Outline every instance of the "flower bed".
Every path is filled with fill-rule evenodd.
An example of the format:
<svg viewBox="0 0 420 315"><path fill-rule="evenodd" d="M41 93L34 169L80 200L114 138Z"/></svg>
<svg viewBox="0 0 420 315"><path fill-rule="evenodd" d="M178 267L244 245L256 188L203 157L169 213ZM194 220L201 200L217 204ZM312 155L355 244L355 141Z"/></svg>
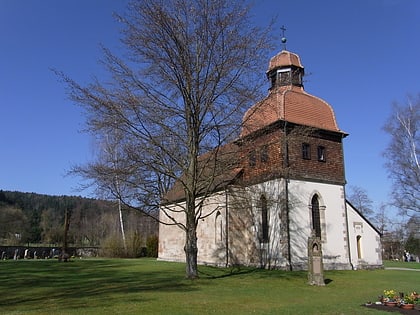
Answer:
<svg viewBox="0 0 420 315"><path fill-rule="evenodd" d="M390 311L397 312L404 314L418 314L420 307L420 295L416 292L407 293L399 292L395 290L391 289L392 290L384 290L382 295L378 297L379 301L373 303L369 302L364 305L372 308Z"/></svg>

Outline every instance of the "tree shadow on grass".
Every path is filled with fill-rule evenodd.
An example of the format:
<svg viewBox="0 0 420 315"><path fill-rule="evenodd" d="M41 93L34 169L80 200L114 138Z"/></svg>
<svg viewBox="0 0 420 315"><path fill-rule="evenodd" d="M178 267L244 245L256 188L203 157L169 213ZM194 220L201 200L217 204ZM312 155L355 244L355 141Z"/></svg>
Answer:
<svg viewBox="0 0 420 315"><path fill-rule="evenodd" d="M260 278L281 279L285 280L290 279L303 279L307 278L307 271L294 271L274 270L270 270L259 268L243 267L239 266L235 266L228 268L222 268L210 266L203 266L199 268L199 274L204 276L210 279L215 279L229 277L241 276L249 274L256 278Z"/></svg>
<svg viewBox="0 0 420 315"><path fill-rule="evenodd" d="M210 266L206 266L204 267L199 267L198 271L201 278L214 279L236 276L241 275L253 273L258 269L254 268L242 268L240 267L222 268Z"/></svg>
<svg viewBox="0 0 420 315"><path fill-rule="evenodd" d="M325 285L327 285L332 282L333 282L333 280L328 278L324 280Z"/></svg>
<svg viewBox="0 0 420 315"><path fill-rule="evenodd" d="M184 274L175 268L179 267L163 264L157 268L149 263L141 264L140 260L89 260L60 263L52 261L20 261L16 262L10 261L0 263L0 305L2 309L6 307L10 309L14 307L29 308L33 311L40 310L46 311L49 307L58 306L62 309L69 309L93 303L103 307L113 304L117 299L120 304L125 299L132 301L136 299L140 302L149 299L138 293L152 291L167 291L187 292L195 289L189 282L185 281Z"/></svg>

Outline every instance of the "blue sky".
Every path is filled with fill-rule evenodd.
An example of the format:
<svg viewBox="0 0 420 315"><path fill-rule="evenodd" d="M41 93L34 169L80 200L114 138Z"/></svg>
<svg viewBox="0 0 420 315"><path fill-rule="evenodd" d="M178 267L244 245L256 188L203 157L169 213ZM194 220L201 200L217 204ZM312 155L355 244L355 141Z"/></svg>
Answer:
<svg viewBox="0 0 420 315"><path fill-rule="evenodd" d="M116 50L119 44L118 23L112 18L112 11L122 12L127 0L0 0L0 129L1 139L0 164L0 189L59 195L90 195L76 190L80 179L64 176L72 165L92 160L94 148L88 135L81 132L84 120L81 110L67 99L64 88L50 68L61 70L80 83L87 83L94 76L103 73L98 61L101 55L99 43ZM253 11L256 23L266 23L272 16L277 16L278 37L282 25L286 25L287 49L300 55L307 74L305 90L327 101L334 108L339 127L350 134L344 141L347 182L364 188L376 205L387 201L391 187L381 154L390 139L381 129L387 118L393 101L404 102L409 94L419 94L420 54L420 1L414 0L256 0ZM273 56L283 47L279 41L277 49L267 54Z"/></svg>

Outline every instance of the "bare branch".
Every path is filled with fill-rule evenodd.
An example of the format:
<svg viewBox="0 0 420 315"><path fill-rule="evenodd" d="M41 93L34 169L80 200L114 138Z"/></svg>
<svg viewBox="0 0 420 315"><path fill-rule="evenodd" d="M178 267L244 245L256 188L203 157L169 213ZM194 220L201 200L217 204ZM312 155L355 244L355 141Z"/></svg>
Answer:
<svg viewBox="0 0 420 315"><path fill-rule="evenodd" d="M385 125L384 130L391 136L391 140L384 154L387 161L386 166L388 170L389 176L393 181L393 189L392 193L393 201L393 205L399 209L402 214L412 215L420 212L420 174L419 155L420 137L419 133L420 129L420 94L417 98L409 97L408 101L405 105L394 104L392 114Z"/></svg>

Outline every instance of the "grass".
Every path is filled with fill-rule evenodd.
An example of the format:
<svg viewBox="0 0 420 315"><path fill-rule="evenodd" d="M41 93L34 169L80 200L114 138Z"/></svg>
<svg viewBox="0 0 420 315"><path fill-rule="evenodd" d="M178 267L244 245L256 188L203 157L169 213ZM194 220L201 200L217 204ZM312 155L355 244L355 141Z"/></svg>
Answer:
<svg viewBox="0 0 420 315"><path fill-rule="evenodd" d="M223 269L200 266L200 279L192 281L184 278L184 264L161 262L150 259L85 259L62 263L52 260L42 260L0 261L0 314L169 314L388 314L360 306L369 300L375 301L384 289L393 289L406 292L420 289L420 272L401 270L390 270L326 271L324 275L327 283L324 287L307 286L307 272L286 272L244 268L238 269ZM391 267L419 267L414 263L392 263Z"/></svg>
<svg viewBox="0 0 420 315"><path fill-rule="evenodd" d="M415 262L411 262L393 261L385 261L385 266L388 267L392 268L393 267L401 268L420 269L420 263Z"/></svg>

